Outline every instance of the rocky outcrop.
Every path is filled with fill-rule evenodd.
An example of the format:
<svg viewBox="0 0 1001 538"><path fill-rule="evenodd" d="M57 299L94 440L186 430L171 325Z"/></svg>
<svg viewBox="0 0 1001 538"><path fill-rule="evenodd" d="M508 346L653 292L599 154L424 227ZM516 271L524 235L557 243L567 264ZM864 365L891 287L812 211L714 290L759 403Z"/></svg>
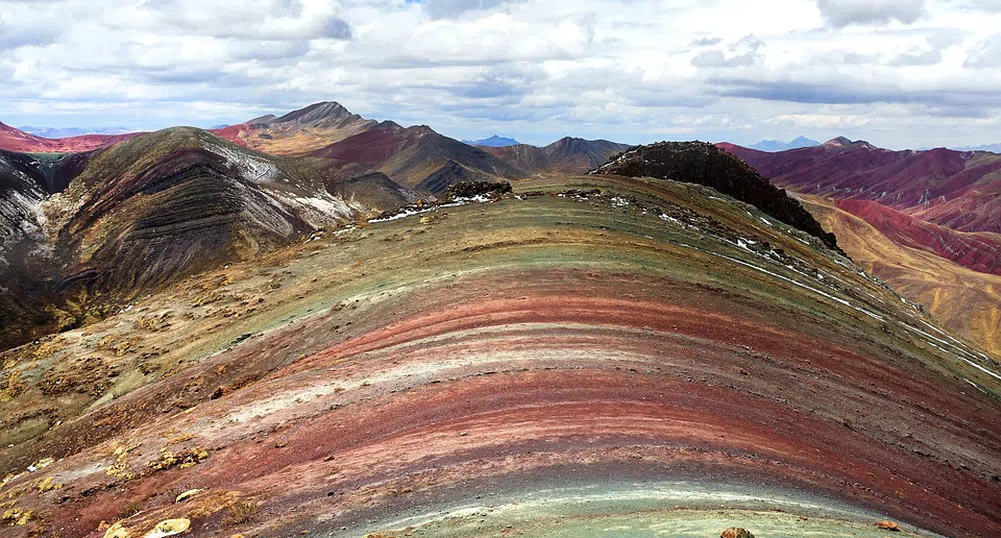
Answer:
<svg viewBox="0 0 1001 538"><path fill-rule="evenodd" d="M611 174L635 177L647 177L668 179L710 187L722 193L754 206L780 221L817 237L829 248L839 251L835 236L827 231L795 200L763 178L755 170L739 159L708 143L696 142L663 142L634 148L615 157L590 173L595 174Z"/></svg>

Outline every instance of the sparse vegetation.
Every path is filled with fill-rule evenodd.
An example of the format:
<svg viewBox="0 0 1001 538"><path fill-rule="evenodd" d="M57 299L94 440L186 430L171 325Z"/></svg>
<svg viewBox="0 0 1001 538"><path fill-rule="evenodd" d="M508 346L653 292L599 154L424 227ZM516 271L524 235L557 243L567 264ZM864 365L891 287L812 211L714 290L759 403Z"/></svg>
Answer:
<svg viewBox="0 0 1001 538"><path fill-rule="evenodd" d="M126 519L140 513L142 508L142 503L138 501L130 501L120 509L117 515L119 519Z"/></svg>
<svg viewBox="0 0 1001 538"><path fill-rule="evenodd" d="M27 385L21 380L21 372L18 370L14 370L7 373L4 383L0 388L0 402L8 402L20 395L27 389Z"/></svg>
<svg viewBox="0 0 1001 538"><path fill-rule="evenodd" d="M227 506L225 520L228 524L235 525L244 524L253 521L258 517L259 511L259 506L256 502L239 499Z"/></svg>

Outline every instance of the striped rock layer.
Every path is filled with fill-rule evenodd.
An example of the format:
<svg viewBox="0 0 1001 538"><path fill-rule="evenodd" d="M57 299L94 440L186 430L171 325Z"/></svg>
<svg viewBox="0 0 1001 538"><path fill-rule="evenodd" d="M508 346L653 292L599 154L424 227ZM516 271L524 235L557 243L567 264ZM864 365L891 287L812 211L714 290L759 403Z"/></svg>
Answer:
<svg viewBox="0 0 1001 538"><path fill-rule="evenodd" d="M107 526L140 537L162 520L188 518L192 536L593 536L717 536L729 526L746 528L758 536L882 536L875 523L892 519L906 535L991 536L1001 535L1001 440L998 366L818 240L707 188L665 181L592 176L538 178L515 183L515 195L487 203L460 203L343 230L253 263L240 264L187 281L99 324L14 350L4 356L24 385L15 399L40 394L48 377L114 373L104 393L55 392L60 417L0 453L0 472L10 473L0 491L6 536L105 536ZM0 440L14 439L18 421L8 418Z"/></svg>

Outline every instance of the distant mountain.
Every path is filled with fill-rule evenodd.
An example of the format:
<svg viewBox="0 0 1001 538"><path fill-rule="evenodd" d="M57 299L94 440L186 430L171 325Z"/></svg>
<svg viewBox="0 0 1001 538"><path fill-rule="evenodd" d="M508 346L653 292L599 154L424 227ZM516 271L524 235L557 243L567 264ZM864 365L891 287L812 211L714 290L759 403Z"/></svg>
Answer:
<svg viewBox="0 0 1001 538"><path fill-rule="evenodd" d="M372 128L378 125L378 121L366 119L349 111L338 102L319 102L278 117L274 115L265 115L240 124L233 125L213 131L226 139L243 146L272 154L285 155L299 155L314 151Z"/></svg>
<svg viewBox="0 0 1001 538"><path fill-rule="evenodd" d="M770 153L727 144L719 145L755 168L764 176L780 186L805 193L822 195L837 199L872 200L916 218L963 232L1001 232L1001 180L996 172L1001 171L1001 156L987 153L963 152L941 148L924 151L905 150L897 151L879 148L865 141L852 141L842 137L828 141L820 146Z"/></svg>
<svg viewBox="0 0 1001 538"><path fill-rule="evenodd" d="M997 153L1001 154L1001 143L997 144L992 144L976 146L962 146L950 148L951 149L959 151L979 151L986 152Z"/></svg>
<svg viewBox="0 0 1001 538"><path fill-rule="evenodd" d="M26 132L4 124L0 122L0 149L18 152L41 153L64 153L88 151L105 147L137 136L142 133L131 133L115 135L93 134L82 135L65 138L46 138Z"/></svg>
<svg viewBox="0 0 1001 538"><path fill-rule="evenodd" d="M960 334L973 339L995 353L1001 352L1001 329L998 324L1001 257L1001 155L944 149L891 151L861 140L853 141L840 136L820 146L771 153L725 144L719 145L752 166L777 185L801 193L807 207L838 236L839 244L849 255L910 300L918 302Z"/></svg>
<svg viewBox="0 0 1001 538"><path fill-rule="evenodd" d="M352 113L337 102L320 102L278 117L270 115L215 131L221 136L235 143L270 154L304 156L332 160L343 168L339 176L344 177L380 172L406 188L437 194L443 193L452 182L471 179L512 178L524 176L525 172L499 159L480 148L443 136L427 126L404 127L392 121L377 122ZM368 176L367 184L372 184L374 176Z"/></svg>
<svg viewBox="0 0 1001 538"><path fill-rule="evenodd" d="M613 155L629 149L630 145L601 140L587 140L579 138L566 137L542 148L524 144L494 148L486 148L487 151L510 164L528 172L556 171L568 173L583 173L604 163Z"/></svg>
<svg viewBox="0 0 1001 538"><path fill-rule="evenodd" d="M471 141L467 140L463 140L463 143L477 146L494 147L503 147L519 145L522 144L516 140L511 138L501 137L497 135L494 135L489 138Z"/></svg>
<svg viewBox="0 0 1001 538"><path fill-rule="evenodd" d="M478 180L494 178L512 178L524 176L523 171L481 149L441 135L427 126L416 126L405 128L393 122L385 121L366 131L309 153L312 157L322 157L364 166L371 170L383 173L406 187L436 194L442 194L452 182L463 180Z"/></svg>
<svg viewBox="0 0 1001 538"><path fill-rule="evenodd" d="M768 152L776 152L807 147L820 146L820 142L801 136L787 143L779 140L763 140L749 147L751 149Z"/></svg>
<svg viewBox="0 0 1001 538"><path fill-rule="evenodd" d="M74 127L60 128L22 126L19 129L30 134L50 139L61 138L66 138L92 134L105 135L119 135L131 132L129 129L122 127L98 128L80 128Z"/></svg>

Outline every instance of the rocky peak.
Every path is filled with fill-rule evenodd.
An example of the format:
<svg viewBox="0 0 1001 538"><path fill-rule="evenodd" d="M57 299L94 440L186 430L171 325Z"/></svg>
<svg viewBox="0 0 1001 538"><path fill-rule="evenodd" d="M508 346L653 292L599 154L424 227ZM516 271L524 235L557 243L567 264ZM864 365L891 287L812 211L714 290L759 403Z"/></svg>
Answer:
<svg viewBox="0 0 1001 538"><path fill-rule="evenodd" d="M649 145L638 146L616 156L590 173L667 179L706 186L756 207L780 221L815 236L830 248L840 252L833 234L826 232L816 220L794 199L759 175L757 171L736 157L709 143L699 142L662 142Z"/></svg>
<svg viewBox="0 0 1001 538"><path fill-rule="evenodd" d="M293 111L273 121L276 123L286 123L293 122L301 124L313 124L332 120L336 121L354 117L360 118L361 117L353 114L337 102L329 101L331 102L322 102L313 104L298 110Z"/></svg>

